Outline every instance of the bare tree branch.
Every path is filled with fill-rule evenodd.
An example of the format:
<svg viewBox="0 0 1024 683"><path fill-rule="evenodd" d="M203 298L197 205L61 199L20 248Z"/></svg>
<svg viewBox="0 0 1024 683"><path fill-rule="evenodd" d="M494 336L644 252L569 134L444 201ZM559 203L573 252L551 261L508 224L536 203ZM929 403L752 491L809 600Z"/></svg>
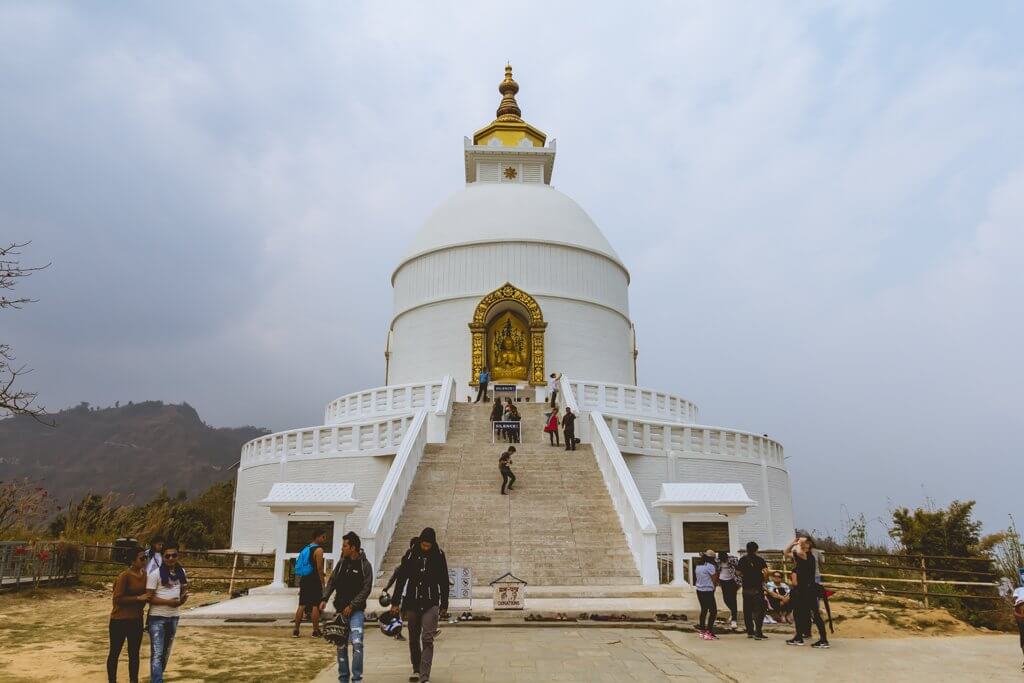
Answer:
<svg viewBox="0 0 1024 683"><path fill-rule="evenodd" d="M10 345L0 342L0 418L12 415L28 415L45 424L53 425L44 419L46 412L42 406L35 405L37 393L21 389L15 385L17 380L32 371L25 366L14 365L15 357ZM18 258L21 254L21 249L30 243L12 243L6 246L0 246L0 290L13 290L19 279L27 277L36 272L48 267L49 263L43 266L31 267L22 266ZM11 308L17 309L34 300L24 297L16 297L10 298L5 295L0 295L0 309Z"/></svg>

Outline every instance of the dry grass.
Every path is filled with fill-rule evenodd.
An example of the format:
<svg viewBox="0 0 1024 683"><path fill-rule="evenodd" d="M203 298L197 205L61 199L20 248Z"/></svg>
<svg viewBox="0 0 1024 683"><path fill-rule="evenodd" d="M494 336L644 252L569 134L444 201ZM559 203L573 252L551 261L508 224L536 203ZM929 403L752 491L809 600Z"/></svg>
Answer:
<svg viewBox="0 0 1024 683"><path fill-rule="evenodd" d="M105 681L105 663L108 639L107 628L110 606L110 592L87 588L55 589L0 594L0 682L11 682L55 680ZM265 627L206 628L180 626L166 677L170 681L294 681L311 679L334 660L334 649L319 639L307 637L295 640L288 629ZM142 648L142 679L148 679L148 637L144 637ZM192 596L193 606L213 601L225 596L197 593ZM118 676L122 680L128 680L126 655L122 654Z"/></svg>

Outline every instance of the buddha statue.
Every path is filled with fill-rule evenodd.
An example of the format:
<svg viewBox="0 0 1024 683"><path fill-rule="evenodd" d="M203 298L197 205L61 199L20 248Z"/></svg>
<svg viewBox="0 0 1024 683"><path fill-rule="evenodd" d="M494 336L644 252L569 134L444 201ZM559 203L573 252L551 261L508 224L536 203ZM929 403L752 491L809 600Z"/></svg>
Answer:
<svg viewBox="0 0 1024 683"><path fill-rule="evenodd" d="M524 354L516 350L515 345L511 336L505 336L498 344L495 353L493 372L494 379L525 379L527 375Z"/></svg>

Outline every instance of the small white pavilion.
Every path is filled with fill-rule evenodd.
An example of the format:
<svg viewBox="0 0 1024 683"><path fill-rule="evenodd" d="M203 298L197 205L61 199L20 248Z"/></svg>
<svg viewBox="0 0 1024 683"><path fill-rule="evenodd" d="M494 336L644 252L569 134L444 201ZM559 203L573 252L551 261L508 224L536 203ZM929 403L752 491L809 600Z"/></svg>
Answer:
<svg viewBox="0 0 1024 683"><path fill-rule="evenodd" d="M668 514L671 520L673 565L673 585L688 585L685 565L707 548L701 547L702 538L693 538L689 544L685 536L687 524L707 522L714 523L726 522L728 531L728 545L712 549L741 548L736 520L745 514L749 508L758 506L749 496L741 483L662 483L660 498L653 503L653 507L659 508Z"/></svg>

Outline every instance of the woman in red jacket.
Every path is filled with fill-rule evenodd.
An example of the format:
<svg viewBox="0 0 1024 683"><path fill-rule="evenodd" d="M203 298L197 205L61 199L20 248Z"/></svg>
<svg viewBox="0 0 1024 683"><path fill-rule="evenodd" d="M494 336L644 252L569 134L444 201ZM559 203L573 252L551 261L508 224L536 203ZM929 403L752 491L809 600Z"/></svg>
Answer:
<svg viewBox="0 0 1024 683"><path fill-rule="evenodd" d="M543 430L549 434L550 440L552 446L560 446L559 437L559 422L557 409L552 409L545 427Z"/></svg>

